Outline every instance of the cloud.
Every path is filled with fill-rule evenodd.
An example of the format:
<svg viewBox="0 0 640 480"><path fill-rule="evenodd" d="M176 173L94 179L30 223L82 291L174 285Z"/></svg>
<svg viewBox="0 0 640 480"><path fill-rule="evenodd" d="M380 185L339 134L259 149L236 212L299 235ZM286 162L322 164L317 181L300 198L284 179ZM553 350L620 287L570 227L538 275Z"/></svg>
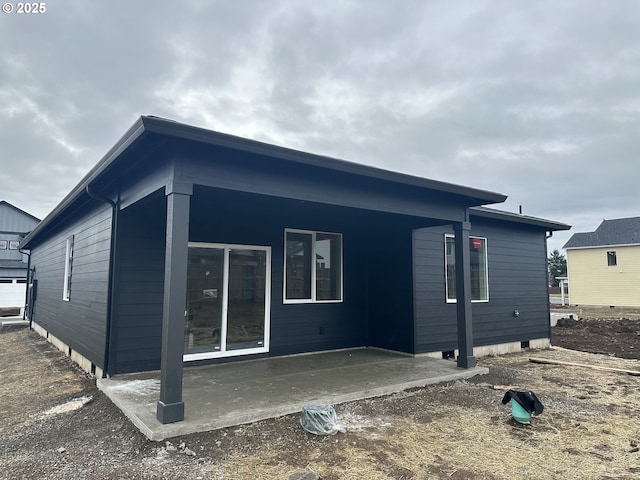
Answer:
<svg viewBox="0 0 640 480"><path fill-rule="evenodd" d="M592 231L602 219L640 215L635 193L638 174L640 102L640 6L637 2L557 1L520 2L496 1L301 2L292 0L227 2L195 1L182 2L58 1L41 16L1 15L0 38L5 52L0 60L0 153L4 167L0 180L5 199L38 216L44 216L101 157L140 114L153 114L237 135L430 178L497 191L511 196L503 207L574 224L574 231ZM555 248L571 234L556 233L549 246Z"/></svg>

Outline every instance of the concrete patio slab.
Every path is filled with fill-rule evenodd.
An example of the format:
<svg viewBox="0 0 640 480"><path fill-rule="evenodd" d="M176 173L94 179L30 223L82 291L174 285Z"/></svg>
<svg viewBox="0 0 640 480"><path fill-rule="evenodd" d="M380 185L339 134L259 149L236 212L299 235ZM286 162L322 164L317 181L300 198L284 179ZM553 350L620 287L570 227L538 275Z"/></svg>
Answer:
<svg viewBox="0 0 640 480"><path fill-rule="evenodd" d="M467 378L488 372L488 368L460 369L454 362L426 357L413 357L375 349L362 348L313 354L271 358L197 367L184 368L183 397L185 404L185 421L163 425L156 420L156 409L160 388L159 371L121 375L97 381L98 386L149 439L157 441L172 437L238 425L300 412L303 406L312 403L335 404L394 393L415 387Z"/></svg>

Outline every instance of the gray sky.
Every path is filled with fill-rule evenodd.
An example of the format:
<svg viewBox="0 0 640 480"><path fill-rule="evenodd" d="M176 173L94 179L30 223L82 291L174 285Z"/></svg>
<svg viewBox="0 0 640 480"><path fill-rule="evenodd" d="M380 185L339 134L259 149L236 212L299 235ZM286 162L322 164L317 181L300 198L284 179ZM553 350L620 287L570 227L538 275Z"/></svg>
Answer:
<svg viewBox="0 0 640 480"><path fill-rule="evenodd" d="M46 2L46 12L37 14L0 13L0 198L43 219L141 114L152 114L232 134L420 176L509 194L508 202L493 207L516 211L521 204L525 213L574 225L570 233L556 233L549 243L550 250L561 247L573 232L594 230L603 219L640 216L640 1L516 1L301 1L221 1L59 0Z"/></svg>

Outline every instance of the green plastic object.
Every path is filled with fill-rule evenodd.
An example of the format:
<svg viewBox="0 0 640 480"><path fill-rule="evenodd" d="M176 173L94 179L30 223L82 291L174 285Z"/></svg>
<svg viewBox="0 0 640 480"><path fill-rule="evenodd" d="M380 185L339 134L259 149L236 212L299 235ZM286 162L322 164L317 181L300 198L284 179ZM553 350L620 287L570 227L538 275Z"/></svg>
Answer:
<svg viewBox="0 0 640 480"><path fill-rule="evenodd" d="M512 416L518 423L525 424L531 424L531 414L524 409L516 400L511 400L511 410Z"/></svg>

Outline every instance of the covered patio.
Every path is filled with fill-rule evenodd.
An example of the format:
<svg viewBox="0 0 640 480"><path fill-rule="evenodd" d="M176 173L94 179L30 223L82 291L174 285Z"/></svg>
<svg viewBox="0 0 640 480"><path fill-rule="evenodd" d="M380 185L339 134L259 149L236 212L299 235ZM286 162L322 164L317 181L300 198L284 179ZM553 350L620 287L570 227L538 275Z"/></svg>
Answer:
<svg viewBox="0 0 640 480"><path fill-rule="evenodd" d="M158 441L176 436L233 426L300 412L304 405L315 403L336 404L395 393L411 388L472 377L476 375L488 373L488 369L481 367L466 369L458 368L455 362L422 356L410 356L373 348L359 348L311 354L269 358L187 368L183 371L183 397L185 405L184 421L166 424L160 423L156 417L157 402L161 384L159 371L128 374L98 380L98 386L150 440Z"/></svg>

